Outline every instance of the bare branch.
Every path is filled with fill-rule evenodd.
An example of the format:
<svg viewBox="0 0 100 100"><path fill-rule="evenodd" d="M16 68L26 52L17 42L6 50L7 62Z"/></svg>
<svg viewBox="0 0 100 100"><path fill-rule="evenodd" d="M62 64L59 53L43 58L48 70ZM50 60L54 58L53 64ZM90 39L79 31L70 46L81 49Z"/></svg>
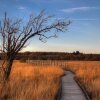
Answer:
<svg viewBox="0 0 100 100"><path fill-rule="evenodd" d="M10 72L9 71L9 69L11 70L12 63L17 53L23 49L25 46L26 48L26 44L28 40L36 36L38 36L40 41L45 42L46 42L46 40L53 37L57 37L57 33L60 32L65 32L70 23L70 21L60 20L55 20L53 19L52 21L53 16L47 16L44 11L45 10L41 11L39 15L36 16L32 15L30 16L29 20L26 24L26 26L23 25L22 20L23 19L19 19L15 20L15 21L7 17L7 13L6 12L4 18L1 22L0 20L0 34L2 46L0 51L5 55L5 56L4 60L5 59L9 61L8 65L9 65L6 69L6 71ZM4 63L5 63L4 61L3 65L4 67ZM7 76L9 74L8 72ZM49 34L52 33L51 35ZM9 67L10 65L10 68Z"/></svg>

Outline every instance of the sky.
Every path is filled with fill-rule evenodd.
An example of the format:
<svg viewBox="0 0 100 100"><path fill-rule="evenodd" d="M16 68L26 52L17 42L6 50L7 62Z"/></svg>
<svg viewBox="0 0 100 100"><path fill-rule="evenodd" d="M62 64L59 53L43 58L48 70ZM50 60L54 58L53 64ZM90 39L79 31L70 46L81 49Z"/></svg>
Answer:
<svg viewBox="0 0 100 100"><path fill-rule="evenodd" d="M40 41L39 41L37 37L35 37L28 42L29 46L22 50L25 51L42 51L61 52L70 52L77 51L77 50L84 53L100 53L100 0L0 0L0 20L3 18L5 10L11 18L22 18L24 21L25 23L28 19L30 14L37 14L42 10L44 9L47 15L55 15L55 18L60 19L66 19L71 21L72 22L68 28L68 29L66 32L58 34L58 38L53 38L46 41L48 42L44 43Z"/></svg>

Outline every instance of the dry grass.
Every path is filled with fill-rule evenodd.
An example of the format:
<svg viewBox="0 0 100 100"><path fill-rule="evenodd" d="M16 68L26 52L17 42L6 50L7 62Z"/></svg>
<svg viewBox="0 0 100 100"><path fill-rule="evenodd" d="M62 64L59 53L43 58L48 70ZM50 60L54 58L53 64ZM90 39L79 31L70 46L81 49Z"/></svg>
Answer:
<svg viewBox="0 0 100 100"><path fill-rule="evenodd" d="M34 65L25 63L20 63L19 61L15 61L13 65L13 68L11 72L10 79L5 85L1 86L1 88L2 88L0 92L1 92L0 95L0 99L5 100L56 100L57 93L60 86L60 78L59 78L62 74L63 76L63 70L59 68L48 66L41 67L37 66L35 67Z"/></svg>
<svg viewBox="0 0 100 100"><path fill-rule="evenodd" d="M22 63L15 61L13 67L10 78L10 81L6 83L8 84L4 86L3 87L3 91L0 91L1 92L0 98L5 97L6 99L7 100L7 98L11 100L28 100L26 99L33 100L56 100L56 96L59 88L60 86L60 82L59 78L62 74L63 76L63 70L61 69L62 67L66 69L70 69L76 73L76 75L83 86L85 87L89 94L92 99L93 100L100 100L100 62L94 61L96 62L90 61L67 61L69 62L63 61L31 61L33 62L32 64ZM59 66L61 67L58 67Z"/></svg>
<svg viewBox="0 0 100 100"><path fill-rule="evenodd" d="M98 61L71 61L67 62L67 67L66 65L65 69L70 69L75 72L77 77L78 77L79 81L81 82L88 92L92 100L100 100L100 62Z"/></svg>

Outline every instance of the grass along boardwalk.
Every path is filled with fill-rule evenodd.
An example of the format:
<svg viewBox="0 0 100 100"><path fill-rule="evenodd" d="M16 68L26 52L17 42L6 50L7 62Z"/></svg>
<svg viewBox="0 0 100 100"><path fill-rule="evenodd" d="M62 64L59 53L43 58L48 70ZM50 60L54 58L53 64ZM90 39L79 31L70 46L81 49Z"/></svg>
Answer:
<svg viewBox="0 0 100 100"><path fill-rule="evenodd" d="M62 87L61 100L87 100L83 92L74 79L74 74L72 72L68 71L65 72L66 75L63 77L62 78Z"/></svg>

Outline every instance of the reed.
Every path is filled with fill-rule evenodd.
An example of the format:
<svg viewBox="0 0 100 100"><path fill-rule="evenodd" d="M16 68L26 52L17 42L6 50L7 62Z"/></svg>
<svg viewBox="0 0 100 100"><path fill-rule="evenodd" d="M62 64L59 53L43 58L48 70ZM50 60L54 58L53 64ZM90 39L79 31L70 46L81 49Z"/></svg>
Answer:
<svg viewBox="0 0 100 100"><path fill-rule="evenodd" d="M100 100L100 62L98 61L68 61L66 66L64 66L65 69L69 69L75 72L76 74L76 76L81 83L85 88L87 91L89 95L92 100Z"/></svg>
<svg viewBox="0 0 100 100"><path fill-rule="evenodd" d="M4 86L4 84L0 86L1 89L0 94L0 98L6 100L29 100L27 99L32 100L56 100L56 98L60 85L60 75L61 77L64 73L62 69L60 68L59 68L52 66L46 66L42 67L36 66L36 67L32 64L22 63L18 61L15 61L13 65L13 66L9 80Z"/></svg>

